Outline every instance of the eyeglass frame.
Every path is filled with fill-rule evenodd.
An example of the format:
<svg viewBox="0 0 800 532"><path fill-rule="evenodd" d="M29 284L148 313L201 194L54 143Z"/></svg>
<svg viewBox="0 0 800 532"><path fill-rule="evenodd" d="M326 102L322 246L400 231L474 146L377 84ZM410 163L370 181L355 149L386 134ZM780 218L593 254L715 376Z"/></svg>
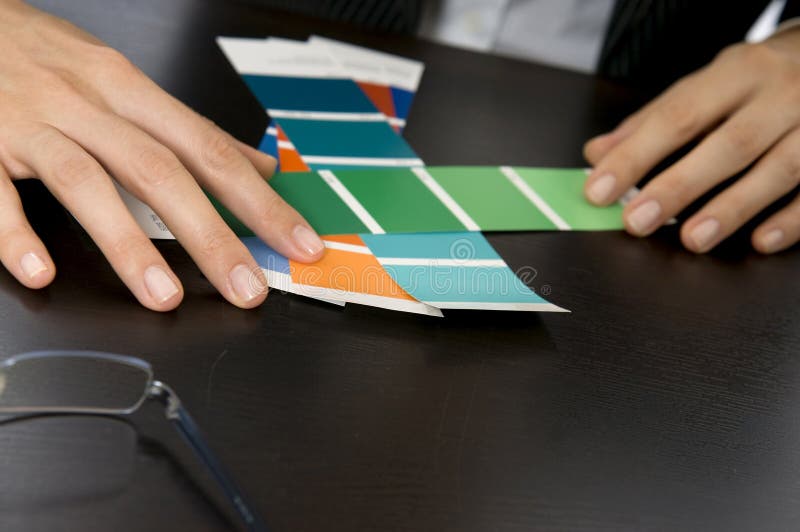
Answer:
<svg viewBox="0 0 800 532"><path fill-rule="evenodd" d="M217 456L208 445L198 426L173 389L163 382L155 379L152 367L147 361L137 357L106 352L77 350L41 350L14 355L0 362L0 378L4 378L3 372L21 362L40 359L73 358L111 362L135 368L144 372L147 377L140 399L128 408L63 407L59 406L33 407L18 406L6 407L0 406L0 415L30 414L125 416L134 413L149 399L157 400L165 406L165 417L175 428L196 456L211 474L243 522L248 531L257 532L265 532L269 529L254 508L247 500L242 492ZM2 395L3 382L0 382L0 398Z"/></svg>

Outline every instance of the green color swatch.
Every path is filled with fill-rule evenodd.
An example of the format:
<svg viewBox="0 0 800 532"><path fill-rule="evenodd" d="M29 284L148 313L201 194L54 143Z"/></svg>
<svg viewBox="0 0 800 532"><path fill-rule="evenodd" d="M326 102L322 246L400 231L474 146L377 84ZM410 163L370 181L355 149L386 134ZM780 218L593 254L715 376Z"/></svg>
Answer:
<svg viewBox="0 0 800 532"><path fill-rule="evenodd" d="M606 207L594 206L587 201L583 193L584 184L587 178L586 172L581 169L539 168L518 168L513 168L519 175L546 203L550 205L573 230L599 230L620 229L624 227L622 216L623 207L619 202Z"/></svg>
<svg viewBox="0 0 800 532"><path fill-rule="evenodd" d="M540 230L551 230L557 227L529 201L501 172L498 167L427 167L428 172L466 212L483 231Z"/></svg>
<svg viewBox="0 0 800 532"><path fill-rule="evenodd" d="M465 227L452 211L408 168L371 168L355 170L337 169L332 173L386 233L444 232L465 231ZM496 167L427 167L427 171L482 231L515 231L552 230L557 227ZM583 191L586 175L583 169L513 168L524 182L573 230L615 230L623 228L622 215L623 206L618 202L608 207L593 206L584 198ZM369 233L366 226L337 193L315 172L278 174L269 182L276 192L305 217L316 231L323 235ZM210 200L238 236L253 236L252 232L215 199Z"/></svg>
<svg viewBox="0 0 800 532"><path fill-rule="evenodd" d="M318 233L323 235L338 234L348 234L368 232L367 228L318 174L314 173L278 173L269 183L275 191L301 214Z"/></svg>
<svg viewBox="0 0 800 532"><path fill-rule="evenodd" d="M442 202L427 188L410 169L382 169L378 171L348 170L338 170L334 173L339 180L373 217L386 232L464 231L466 229Z"/></svg>

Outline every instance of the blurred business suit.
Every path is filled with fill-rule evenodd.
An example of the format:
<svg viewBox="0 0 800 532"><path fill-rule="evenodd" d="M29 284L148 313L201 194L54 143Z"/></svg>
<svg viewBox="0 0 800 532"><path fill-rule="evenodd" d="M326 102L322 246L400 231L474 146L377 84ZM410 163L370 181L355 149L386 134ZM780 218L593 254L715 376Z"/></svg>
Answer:
<svg viewBox="0 0 800 532"><path fill-rule="evenodd" d="M769 4L770 0L723 1L719 0L618 0L610 19L596 71L601 75L639 85L661 87L709 63L720 50L727 46L743 40L746 33ZM780 20L800 16L800 0L787 0Z"/></svg>
<svg viewBox="0 0 800 532"><path fill-rule="evenodd" d="M631 84L660 88L710 62L721 49L742 40L749 29L771 0L617 0L607 28L597 68L598 74ZM444 0L239 0L319 17L351 23L368 30L410 34L415 33L425 9L436 11ZM800 0L787 0L780 20L800 16ZM527 0L510 0L513 3Z"/></svg>

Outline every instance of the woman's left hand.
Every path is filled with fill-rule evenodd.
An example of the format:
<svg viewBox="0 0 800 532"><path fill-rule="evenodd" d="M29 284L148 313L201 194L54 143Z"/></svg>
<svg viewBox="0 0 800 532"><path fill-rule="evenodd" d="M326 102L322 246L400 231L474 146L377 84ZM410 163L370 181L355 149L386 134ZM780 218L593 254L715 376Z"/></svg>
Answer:
<svg viewBox="0 0 800 532"><path fill-rule="evenodd" d="M698 253L709 251L769 205L795 190L800 181L800 27L784 31L760 44L738 44L725 49L706 67L684 78L609 133L590 140L584 147L585 156L594 168L586 184L585 194L592 203L604 205L616 200L667 156L694 139L702 138L699 144L684 157L652 179L625 208L624 219L628 232L637 236L649 235L705 193L725 180L747 169L744 175L713 198L683 224L680 237L686 248ZM752 245L761 253L772 253L786 249L800 240L800 195L758 226L752 234Z"/></svg>

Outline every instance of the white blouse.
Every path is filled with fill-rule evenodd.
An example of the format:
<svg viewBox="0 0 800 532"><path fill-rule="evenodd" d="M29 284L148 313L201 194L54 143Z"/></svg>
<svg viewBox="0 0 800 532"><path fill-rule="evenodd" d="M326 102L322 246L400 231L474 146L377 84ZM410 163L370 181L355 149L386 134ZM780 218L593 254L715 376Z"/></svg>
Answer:
<svg viewBox="0 0 800 532"><path fill-rule="evenodd" d="M421 23L420 36L441 43L558 66L588 73L594 71L615 0L444 0L438 16L426 15ZM785 0L773 0L747 35L749 41L762 40L774 32Z"/></svg>

